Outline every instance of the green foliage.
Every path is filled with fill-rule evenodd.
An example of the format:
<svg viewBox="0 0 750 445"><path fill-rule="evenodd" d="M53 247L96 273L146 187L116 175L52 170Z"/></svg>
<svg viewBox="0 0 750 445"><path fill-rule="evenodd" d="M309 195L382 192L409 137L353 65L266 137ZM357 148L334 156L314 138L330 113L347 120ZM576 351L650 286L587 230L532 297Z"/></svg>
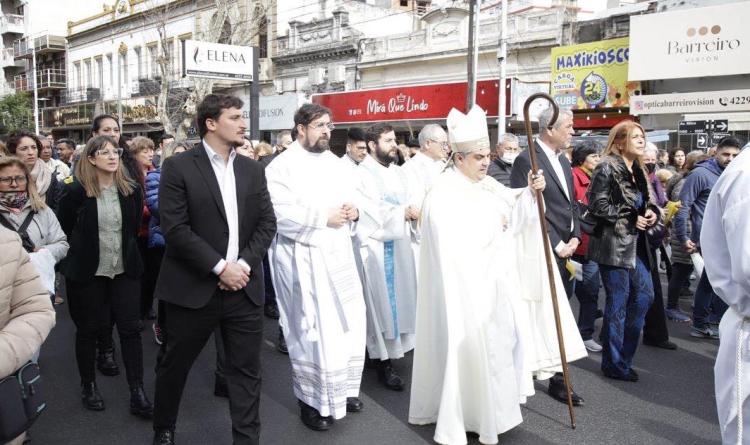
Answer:
<svg viewBox="0 0 750 445"><path fill-rule="evenodd" d="M18 92L4 97L0 99L0 134L7 134L19 129L29 129L33 130L32 103L30 96L27 92Z"/></svg>

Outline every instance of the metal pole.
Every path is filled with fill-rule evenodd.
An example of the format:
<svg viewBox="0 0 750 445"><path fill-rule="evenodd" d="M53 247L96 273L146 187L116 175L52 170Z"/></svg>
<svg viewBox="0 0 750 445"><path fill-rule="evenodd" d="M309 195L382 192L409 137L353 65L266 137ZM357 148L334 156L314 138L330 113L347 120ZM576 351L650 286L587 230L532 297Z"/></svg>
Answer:
<svg viewBox="0 0 750 445"><path fill-rule="evenodd" d="M259 117L259 86L258 88L259 81L258 77L259 73L259 47L253 47L253 80L250 86L250 136L251 140L260 140Z"/></svg>
<svg viewBox="0 0 750 445"><path fill-rule="evenodd" d="M506 69L507 47L507 0L501 0L501 30L500 43L498 53L498 58L500 65L499 91L498 114L498 139L502 133L506 133L506 116L505 116L507 92L506 91Z"/></svg>
<svg viewBox="0 0 750 445"><path fill-rule="evenodd" d="M37 69L36 65L35 44L35 40L32 36L31 40L32 52L32 83L33 81L34 116L35 134L39 135L39 112L38 108Z"/></svg>
<svg viewBox="0 0 750 445"><path fill-rule="evenodd" d="M478 62L478 50L477 46L478 42L479 26L479 11L478 0L471 0L469 12L469 27L467 63L468 82L467 95L467 112L475 104L476 92L476 73Z"/></svg>

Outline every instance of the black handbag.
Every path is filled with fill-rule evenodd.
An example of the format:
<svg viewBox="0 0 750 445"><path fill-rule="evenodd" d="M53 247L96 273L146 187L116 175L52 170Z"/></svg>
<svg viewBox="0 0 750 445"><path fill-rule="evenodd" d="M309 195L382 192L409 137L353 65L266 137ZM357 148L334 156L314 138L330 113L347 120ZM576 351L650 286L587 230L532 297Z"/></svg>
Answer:
<svg viewBox="0 0 750 445"><path fill-rule="evenodd" d="M36 213L35 211L31 211L26 217L18 229L14 228L11 224L5 217L0 214L0 223L8 229L17 232L21 238L22 242L22 246L28 253L35 252L35 246L33 242L30 238L27 232L27 229Z"/></svg>
<svg viewBox="0 0 750 445"><path fill-rule="evenodd" d="M13 374L0 381L0 443L6 443L17 437L28 430L46 407L46 403L42 394L40 385L41 381L40 371L37 363L29 362Z"/></svg>
<svg viewBox="0 0 750 445"><path fill-rule="evenodd" d="M596 229L597 224L597 220L589 211L587 205L579 201L577 206L579 215L579 224L582 232L590 235L594 233Z"/></svg>

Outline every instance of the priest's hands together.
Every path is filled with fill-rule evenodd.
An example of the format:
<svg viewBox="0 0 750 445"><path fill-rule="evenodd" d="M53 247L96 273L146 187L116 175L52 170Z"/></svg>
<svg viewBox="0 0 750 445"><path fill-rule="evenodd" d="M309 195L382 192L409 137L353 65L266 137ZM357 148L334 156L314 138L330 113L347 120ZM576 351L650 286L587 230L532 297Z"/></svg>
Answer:
<svg viewBox="0 0 750 445"><path fill-rule="evenodd" d="M341 227L349 221L355 221L359 219L359 213L357 208L352 203L345 203L341 207L329 209L329 212L327 224L328 227L336 229Z"/></svg>
<svg viewBox="0 0 750 445"><path fill-rule="evenodd" d="M249 281L249 273L237 262L227 263L225 268L219 276L220 281L219 281L218 285L220 289L230 291L237 291L245 287Z"/></svg>
<svg viewBox="0 0 750 445"><path fill-rule="evenodd" d="M410 205L406 207L405 212L405 220L408 221L414 221L419 219L421 213L420 210L415 207Z"/></svg>
<svg viewBox="0 0 750 445"><path fill-rule="evenodd" d="M541 192L545 189L546 183L543 173L543 170L539 169L535 175L530 170L527 176L528 185L532 190L537 191L537 190Z"/></svg>
<svg viewBox="0 0 750 445"><path fill-rule="evenodd" d="M342 207L345 213L346 219L348 221L357 221L359 218L359 214L358 210L354 204L349 203L345 203Z"/></svg>

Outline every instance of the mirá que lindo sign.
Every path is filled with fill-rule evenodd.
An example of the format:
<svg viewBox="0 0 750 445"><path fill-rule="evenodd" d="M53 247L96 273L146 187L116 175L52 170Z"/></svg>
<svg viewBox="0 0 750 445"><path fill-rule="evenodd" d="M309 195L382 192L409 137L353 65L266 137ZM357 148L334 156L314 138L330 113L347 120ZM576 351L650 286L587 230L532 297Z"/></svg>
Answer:
<svg viewBox="0 0 750 445"><path fill-rule="evenodd" d="M204 42L192 40L184 40L182 49L183 65L183 76L204 77L209 78L229 80L253 81L253 67L257 62L253 47Z"/></svg>

